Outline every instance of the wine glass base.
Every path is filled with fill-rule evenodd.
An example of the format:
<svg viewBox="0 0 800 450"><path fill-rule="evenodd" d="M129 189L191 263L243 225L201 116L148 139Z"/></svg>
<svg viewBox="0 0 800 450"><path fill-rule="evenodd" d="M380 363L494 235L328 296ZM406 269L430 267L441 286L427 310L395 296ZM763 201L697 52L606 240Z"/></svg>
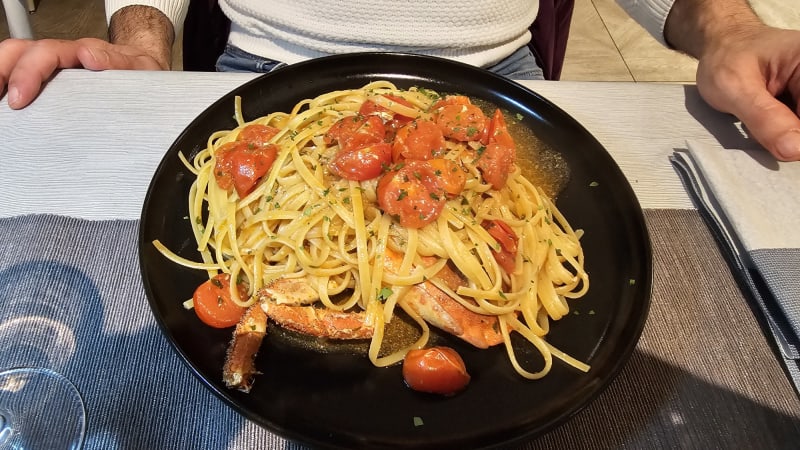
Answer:
<svg viewBox="0 0 800 450"><path fill-rule="evenodd" d="M0 372L0 449L9 448L48 448L79 449L83 441L86 425L86 413L83 401L75 386L66 378L52 370L41 368L18 368Z"/></svg>
<svg viewBox="0 0 800 450"><path fill-rule="evenodd" d="M10 421L5 418L9 415L7 412L0 410L0 448L9 440L13 431L10 425Z"/></svg>

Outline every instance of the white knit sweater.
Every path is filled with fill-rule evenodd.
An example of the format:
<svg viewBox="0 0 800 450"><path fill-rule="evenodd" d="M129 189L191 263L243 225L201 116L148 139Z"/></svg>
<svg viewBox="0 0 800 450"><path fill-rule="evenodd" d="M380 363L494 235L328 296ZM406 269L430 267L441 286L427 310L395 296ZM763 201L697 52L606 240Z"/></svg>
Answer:
<svg viewBox="0 0 800 450"><path fill-rule="evenodd" d="M274 60L291 63L326 55L359 51L402 51L439 56L486 67L499 61L530 41L528 28L538 13L538 0L257 0L220 0L220 6L232 22L229 43L250 53ZM623 7L657 39L663 43L663 26L673 0L617 0ZM173 22L176 30L180 29L185 18L189 0L106 0L106 13L109 19L117 9L132 4L150 5L160 10Z"/></svg>

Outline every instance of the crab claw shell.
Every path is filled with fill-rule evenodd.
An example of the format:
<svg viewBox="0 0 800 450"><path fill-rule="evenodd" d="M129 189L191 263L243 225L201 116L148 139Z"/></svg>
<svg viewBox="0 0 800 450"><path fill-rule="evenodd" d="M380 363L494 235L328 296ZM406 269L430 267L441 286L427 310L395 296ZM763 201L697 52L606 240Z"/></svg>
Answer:
<svg viewBox="0 0 800 450"><path fill-rule="evenodd" d="M259 372L255 369L254 361L259 349L266 334L267 324L267 315L257 302L247 310L236 327L227 351L223 372L223 380L227 387L237 389L246 393L250 391L255 377Z"/></svg>
<svg viewBox="0 0 800 450"><path fill-rule="evenodd" d="M366 322L366 312L345 312L335 311L309 306L298 306L282 305L266 300L261 302L261 306L269 318L282 327L315 337L339 340L368 339L374 335L374 327Z"/></svg>

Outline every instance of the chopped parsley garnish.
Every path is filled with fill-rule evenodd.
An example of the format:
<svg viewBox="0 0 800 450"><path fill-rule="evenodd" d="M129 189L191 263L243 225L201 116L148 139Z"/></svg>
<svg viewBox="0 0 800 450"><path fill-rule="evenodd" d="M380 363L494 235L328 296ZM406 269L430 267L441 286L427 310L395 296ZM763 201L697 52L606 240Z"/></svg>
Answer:
<svg viewBox="0 0 800 450"><path fill-rule="evenodd" d="M378 300L382 302L387 300L393 293L393 291L388 287L382 287L378 293L377 297L377 301Z"/></svg>

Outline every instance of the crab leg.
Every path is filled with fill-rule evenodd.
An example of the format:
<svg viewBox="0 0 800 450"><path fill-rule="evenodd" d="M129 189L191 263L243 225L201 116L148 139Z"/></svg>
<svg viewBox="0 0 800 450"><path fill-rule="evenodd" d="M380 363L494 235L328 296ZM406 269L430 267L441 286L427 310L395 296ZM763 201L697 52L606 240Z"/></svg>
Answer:
<svg viewBox="0 0 800 450"><path fill-rule="evenodd" d="M255 368L254 361L259 349L266 334L267 317L260 305L254 303L245 313L236 327L227 351L225 363L223 369L223 380L228 387L238 389L244 392L249 392L252 386L254 378L258 372Z"/></svg>
<svg viewBox="0 0 800 450"><path fill-rule="evenodd" d="M282 327L315 337L334 339L370 339L374 332L374 327L366 322L366 313L332 311L311 306L318 298L314 290L302 279L281 278L274 281L259 292L259 301L248 309L237 326L227 352L223 373L223 379L227 386L249 392L257 372L254 366L254 359L265 336L268 318ZM503 342L498 323L497 317L475 313L462 305L430 282L426 280L408 290L401 300L407 306L412 309L427 322L479 348L486 348ZM462 276L446 266L435 275L453 290L464 284ZM385 262L387 271L397 273L404 257L400 254L387 248Z"/></svg>
<svg viewBox="0 0 800 450"><path fill-rule="evenodd" d="M504 342L499 327L497 316L482 315L469 310L430 282L426 280L410 289L401 300L423 318L426 322L455 336L479 348L485 348ZM465 283L461 276L446 265L435 276L453 290ZM396 272L399 268L403 258L399 253L387 249L385 262L387 271Z"/></svg>
<svg viewBox="0 0 800 450"><path fill-rule="evenodd" d="M307 306L295 306L278 304L271 301L262 299L260 306L265 311L267 316L281 326L301 333L317 337L341 340L358 339L368 339L372 337L375 328L365 322L366 314L362 312L342 312Z"/></svg>

